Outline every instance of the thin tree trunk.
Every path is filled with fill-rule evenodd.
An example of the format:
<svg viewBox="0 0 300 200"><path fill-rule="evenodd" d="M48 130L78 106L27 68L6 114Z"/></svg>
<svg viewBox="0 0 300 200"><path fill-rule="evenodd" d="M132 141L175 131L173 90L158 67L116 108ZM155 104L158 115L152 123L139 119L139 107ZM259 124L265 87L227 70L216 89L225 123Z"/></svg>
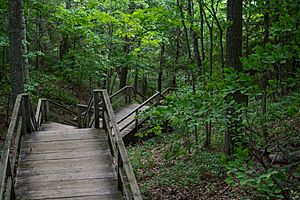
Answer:
<svg viewBox="0 0 300 200"><path fill-rule="evenodd" d="M120 82L119 85L119 89L121 89L127 85L127 81L128 69L129 71L128 66L124 66L126 67L122 67L119 72L119 78ZM128 37L126 36L125 38L124 51L126 55L126 57L129 53L130 49L130 45Z"/></svg>
<svg viewBox="0 0 300 200"><path fill-rule="evenodd" d="M262 124L264 137L267 138L267 131L266 122L267 104L267 94L268 72L269 71L265 70L263 71L262 84L263 89L262 108L262 120L263 118ZM270 27L269 10L270 2L269 0L265 0L265 4L264 21L264 47L269 41L269 25Z"/></svg>
<svg viewBox="0 0 300 200"><path fill-rule="evenodd" d="M209 80L212 81L213 65L213 21L211 22L211 26L206 16L205 12L203 12L203 14L205 18L206 24L209 30L210 40L209 60L210 65L209 63L210 68L209 73ZM208 123L207 121L205 125L206 135L205 140L203 146L205 148L210 148L211 143L212 125L211 119ZM208 91L212 93L214 91Z"/></svg>
<svg viewBox="0 0 300 200"><path fill-rule="evenodd" d="M144 97L148 97L148 86L147 75L145 74L145 70L143 73L143 88L142 92L143 90L143 95Z"/></svg>
<svg viewBox="0 0 300 200"><path fill-rule="evenodd" d="M210 13L213 17L216 22L219 32L219 37L220 53L220 58L222 73L222 77L224 74L224 69L225 65L224 58L224 54L223 37L223 29L217 16L217 13L218 5L220 1L220 0L217 1L216 9L215 9L212 1L211 8L211 9L204 3L205 6Z"/></svg>
<svg viewBox="0 0 300 200"><path fill-rule="evenodd" d="M201 45L202 61L206 60L205 59L205 54L204 39L204 13L203 6L201 1L199 1L200 15L200 41ZM205 74L204 72L203 70L203 74Z"/></svg>
<svg viewBox="0 0 300 200"><path fill-rule="evenodd" d="M160 60L160 64L159 69L157 83L157 91L161 92L162 90L162 77L163 73L164 61L165 45L163 44L161 44Z"/></svg>
<svg viewBox="0 0 300 200"><path fill-rule="evenodd" d="M185 23L183 11L181 0L177 0L177 4L180 12L182 24L183 24L185 35L186 38L187 48L189 60L191 60L191 53L189 41L187 28Z"/></svg>
<svg viewBox="0 0 300 200"><path fill-rule="evenodd" d="M173 71L173 74L172 83L171 87L174 88L176 87L176 67L177 69L180 53L180 38L181 32L180 28L177 29L176 40L176 44L175 59L175 67Z"/></svg>
<svg viewBox="0 0 300 200"><path fill-rule="evenodd" d="M24 70L25 66L24 53L23 43L25 38L24 37L24 23L23 0L9 0L9 40L10 60L11 76L12 98L13 102L15 102L17 95L24 92Z"/></svg>

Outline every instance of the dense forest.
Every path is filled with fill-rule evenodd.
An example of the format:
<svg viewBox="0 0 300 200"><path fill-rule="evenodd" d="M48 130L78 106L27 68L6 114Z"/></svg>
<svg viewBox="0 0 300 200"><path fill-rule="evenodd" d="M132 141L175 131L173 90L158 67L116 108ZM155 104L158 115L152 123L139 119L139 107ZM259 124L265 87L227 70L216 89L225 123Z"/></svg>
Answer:
<svg viewBox="0 0 300 200"><path fill-rule="evenodd" d="M39 97L47 97L74 108L79 103L86 103L88 94L95 88L105 88L111 94L127 85L132 86L143 95L149 97L157 91L172 88L172 93L166 97L162 105L147 110L142 114L149 119L137 133L138 141L128 147L131 161L144 198L149 199L300 199L300 193L300 65L300 0L117 0L38 0L0 0L0 133L3 142L17 94L28 92L35 104Z"/></svg>

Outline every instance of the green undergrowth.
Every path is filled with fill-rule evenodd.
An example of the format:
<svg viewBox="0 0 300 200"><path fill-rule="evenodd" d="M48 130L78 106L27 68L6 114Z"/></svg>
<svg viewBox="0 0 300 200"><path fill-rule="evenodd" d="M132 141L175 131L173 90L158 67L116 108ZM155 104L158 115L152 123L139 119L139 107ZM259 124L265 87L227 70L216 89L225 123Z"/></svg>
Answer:
<svg viewBox="0 0 300 200"><path fill-rule="evenodd" d="M147 199L152 188L167 186L173 186L177 188L185 188L192 184L201 184L202 181L209 179L215 180L224 177L224 169L219 161L221 154L216 152L212 152L200 150L192 152L191 153L188 147L184 147L184 140L179 132L175 132L167 134L163 134L138 145L129 148L129 154L134 171L137 176L138 181L141 187L141 191L145 199Z"/></svg>
<svg viewBox="0 0 300 200"><path fill-rule="evenodd" d="M55 76L55 75L39 71L35 70L37 71L32 71L30 75L30 79L26 85L26 90L30 95L33 101L36 102L40 98L48 98L57 102L59 102L63 103L67 105L75 105L79 102L78 101L77 97L72 88L72 83L65 83L63 79Z"/></svg>

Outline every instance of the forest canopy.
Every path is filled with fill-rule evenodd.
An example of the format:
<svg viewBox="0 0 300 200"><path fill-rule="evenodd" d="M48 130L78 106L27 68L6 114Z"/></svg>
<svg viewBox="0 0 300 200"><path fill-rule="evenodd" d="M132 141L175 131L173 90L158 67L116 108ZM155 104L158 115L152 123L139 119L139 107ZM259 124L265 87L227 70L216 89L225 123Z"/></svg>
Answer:
<svg viewBox="0 0 300 200"><path fill-rule="evenodd" d="M300 17L299 0L120 0L12 0L6 1L0 0L0 107L2 123L0 129L2 136L6 131L13 102L18 93L28 92L35 101L41 97L51 98L75 108L77 103L86 103L88 94L95 88L105 88L111 94L127 85L131 85L148 98L157 91L161 91L169 87L173 89L173 93L167 97L163 105L143 113L150 118L145 129L139 133L140 137L155 135L159 137L170 132L178 136L176 140L182 152L177 149L178 157L182 155L190 160L196 159L198 152L209 152L223 162L223 178L230 187L239 187L250 197L276 199L299 199L300 125L300 70L299 66L300 56ZM133 149L132 155L139 156L137 152ZM144 196L149 195L149 191L145 189ZM137 162L136 167L141 167Z"/></svg>

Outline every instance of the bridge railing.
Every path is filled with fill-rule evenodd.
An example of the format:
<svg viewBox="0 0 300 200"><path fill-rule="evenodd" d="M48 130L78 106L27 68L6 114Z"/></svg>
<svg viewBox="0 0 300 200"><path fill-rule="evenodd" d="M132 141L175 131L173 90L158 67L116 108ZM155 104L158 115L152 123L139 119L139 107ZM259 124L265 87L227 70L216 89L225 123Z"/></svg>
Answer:
<svg viewBox="0 0 300 200"><path fill-rule="evenodd" d="M93 128L99 128L101 127L107 130L109 145L110 145L111 153L115 161L115 167L117 172L118 182L118 187L122 192L124 197L129 200L142 200L140 192L135 176L133 172L127 152L118 127L116 122L115 117L110 99L106 90L94 90L92 97L87 108L86 113L88 113L93 109L92 116L88 116L93 120ZM100 104L100 107L96 106Z"/></svg>
<svg viewBox="0 0 300 200"><path fill-rule="evenodd" d="M76 119L77 115L77 111L71 109L66 106L49 99L45 98L40 98L38 101L35 117L38 127L40 127L44 121L62 122L69 125L78 126L79 122L80 119Z"/></svg>
<svg viewBox="0 0 300 200"><path fill-rule="evenodd" d="M146 100L140 105L133 110L125 116L119 120L118 119L117 124L120 124L127 119L130 118L132 119L120 128L120 132L124 134L121 135L124 136L128 133L123 133L123 132L126 128L132 125L134 125L135 130L137 131L140 124L147 119L140 119L138 116L145 106L147 106L151 107L157 105L161 103L161 100L165 99L165 95L169 94L172 91L171 88L168 88L161 92L157 92ZM135 117L132 117L133 116Z"/></svg>
<svg viewBox="0 0 300 200"><path fill-rule="evenodd" d="M134 101L141 103L147 98L144 96L131 86L126 86L109 96L110 101L111 99L112 105L115 109L125 104L131 103ZM88 105L78 104L78 114L77 116L79 127L91 127L91 126L94 122L93 114L94 110L94 100L92 95L88 101ZM99 102L99 107L101 107L102 103L102 101Z"/></svg>
<svg viewBox="0 0 300 200"><path fill-rule="evenodd" d="M109 96L109 98L115 110L121 105L125 104L129 104L133 102L133 101L137 102L141 105L136 108L131 112L118 121L117 120L117 124L121 123L132 116L138 116L138 114L142 111L145 106L151 106L159 104L161 99L164 99L166 94L167 96L172 90L170 87L161 92L157 92L153 95L147 99L146 97L139 92L132 86L126 86ZM80 122L80 127L90 127L94 123L93 112L94 114L94 109L93 105L94 99L91 97L87 105L78 104L78 118ZM135 129L137 130L139 125L146 119L139 119L135 117L135 119L130 121L120 128L121 133L128 127L133 124L135 124ZM101 109L102 101L99 101L99 109ZM114 99L118 98L118 100Z"/></svg>
<svg viewBox="0 0 300 200"><path fill-rule="evenodd" d="M22 136L38 129L38 124L36 120L30 99L28 94L21 94L17 96L15 103L13 111L2 152L0 167L0 200L5 199L15 199L15 186L16 164L18 159L21 140Z"/></svg>

